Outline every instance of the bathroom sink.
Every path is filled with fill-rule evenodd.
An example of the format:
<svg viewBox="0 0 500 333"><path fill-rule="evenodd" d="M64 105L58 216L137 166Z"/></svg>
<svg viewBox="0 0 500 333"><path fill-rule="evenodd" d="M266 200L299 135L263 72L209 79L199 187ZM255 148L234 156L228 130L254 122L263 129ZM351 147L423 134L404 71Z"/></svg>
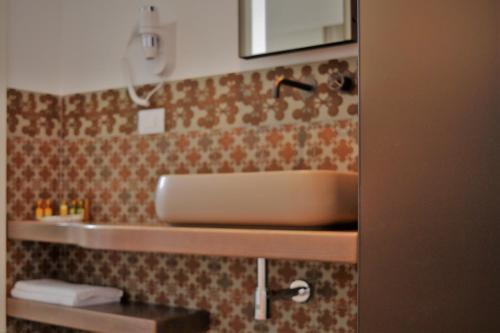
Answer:
<svg viewBox="0 0 500 333"><path fill-rule="evenodd" d="M313 227L357 220L357 172L315 171L305 170L221 174L169 175L161 176L158 182L155 201L157 215L162 221L174 224L191 224L277 226Z"/></svg>

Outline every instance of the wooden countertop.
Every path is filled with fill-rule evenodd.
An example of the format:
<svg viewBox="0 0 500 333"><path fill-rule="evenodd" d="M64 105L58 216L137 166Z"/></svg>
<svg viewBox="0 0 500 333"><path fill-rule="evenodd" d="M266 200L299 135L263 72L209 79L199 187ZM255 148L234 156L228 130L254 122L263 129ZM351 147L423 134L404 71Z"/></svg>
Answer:
<svg viewBox="0 0 500 333"><path fill-rule="evenodd" d="M242 228L153 226L101 224L67 223L50 223L34 221L9 221L8 226L8 239L71 244L91 249L125 251L169 253L203 255L279 259L311 260L347 263L357 263L357 245L358 235L357 231L258 229Z"/></svg>
<svg viewBox="0 0 500 333"><path fill-rule="evenodd" d="M207 331L209 327L209 313L203 310L192 310L162 306L132 303L128 304L109 304L85 307L68 307L12 298L7 298L7 314L12 317L93 332L114 333L198 333Z"/></svg>

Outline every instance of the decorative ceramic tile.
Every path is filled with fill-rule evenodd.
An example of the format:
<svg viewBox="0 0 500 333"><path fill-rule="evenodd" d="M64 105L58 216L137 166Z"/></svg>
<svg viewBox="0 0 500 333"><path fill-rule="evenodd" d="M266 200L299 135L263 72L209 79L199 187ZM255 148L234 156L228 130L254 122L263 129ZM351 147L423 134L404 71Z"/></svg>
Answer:
<svg viewBox="0 0 500 333"><path fill-rule="evenodd" d="M303 169L357 170L358 156L357 127L357 92L340 94L328 89L327 81L330 74L338 72L356 75L356 59L318 63L166 83L161 93L154 98L152 107L164 107L167 111L165 134L142 136L136 134L136 108L129 99L125 89L120 89L58 97L9 89L8 178L8 219L32 219L34 201L39 198L58 200L84 197L92 199L94 220L99 223L157 224L153 203L153 194L158 176L164 174L240 172ZM283 333L356 332L356 266L311 262L271 261L269 267L271 288L286 288L293 279L304 278L315 284L316 296L311 303L300 305L282 301L273 303L271 321L257 322L252 319L255 262L249 259L96 251L67 246L25 242L8 242L8 288L18 279L45 277L68 279L75 282L111 285L125 289L130 299L153 303L203 308L212 313L212 332L276 332ZM272 98L272 83L277 76L299 79L313 74L319 84L316 96L304 101L299 92L283 87L284 98L277 100ZM8 332L72 332L68 330L10 319ZM139 91L144 94L151 86L142 86Z"/></svg>
<svg viewBox="0 0 500 333"><path fill-rule="evenodd" d="M62 158L60 140L56 138L38 139L22 136L12 137L9 135L7 142L7 217L11 220L28 220L34 218L35 201L39 199L50 199L54 202L58 199L62 191L61 182L62 176L60 166Z"/></svg>
<svg viewBox="0 0 500 333"><path fill-rule="evenodd" d="M118 287L125 290L127 300L208 310L211 314L211 332L245 333L258 332L292 332L302 333L335 332L355 332L357 307L357 275L356 266L314 262L299 262L270 259L268 267L269 288L274 290L287 288L294 279L305 279L313 285L315 291L313 299L304 305L285 300L276 300L271 303L271 320L263 322L253 321L255 283L256 279L256 261L251 259L211 257L87 250L72 246L52 245L30 242L11 242L9 246L8 263L9 267L8 288L18 279L47 277L60 278L75 282ZM26 328L18 321L11 321L11 332L54 332L47 328L31 324Z"/></svg>
<svg viewBox="0 0 500 333"><path fill-rule="evenodd" d="M313 262L269 261L269 288L274 289L287 288L292 281L299 278L306 279L314 285L316 291L313 300L306 304L298 304L288 301L276 301L272 303L272 321L260 323L253 321L254 294L256 279L256 260L248 259L137 253L124 253L109 251L92 251L66 245L61 252L64 276L71 281L117 286L126 290L128 298L133 301L207 309L212 315L212 332L355 332L357 307L356 300L356 269L354 265L341 265Z"/></svg>
<svg viewBox="0 0 500 333"><path fill-rule="evenodd" d="M8 131L9 135L28 137L42 137L59 138L61 134L62 123L61 122L61 98L53 95L21 91L13 89L8 89L7 117Z"/></svg>
<svg viewBox="0 0 500 333"><path fill-rule="evenodd" d="M93 203L92 216L97 223L157 223L154 210L154 192L158 177L163 174L218 173L305 169L355 170L357 165L357 144L356 140L357 124L349 119L326 124L286 125L277 127L221 130L180 133L146 136L117 136L98 139L73 139L64 141L63 180L63 197L69 199L90 198Z"/></svg>
<svg viewBox="0 0 500 333"><path fill-rule="evenodd" d="M29 279L42 278L46 276L54 276L64 266L58 261L60 249L58 244L52 244L32 242L19 242L9 240L7 243L8 256L7 254L7 287L9 290L18 279Z"/></svg>
<svg viewBox="0 0 500 333"><path fill-rule="evenodd" d="M271 126L283 124L305 124L312 121L319 122L327 122L333 119L356 118L357 91L350 93L338 93L328 87L328 79L332 73L342 73L352 76L356 76L356 58L341 61L335 60L309 65L286 67L279 67L275 69L224 75L199 79L165 83L163 88L152 100L152 108L164 107L166 111L165 127L168 132L211 130L226 130L236 128L245 128L257 126ZM116 89L90 93L70 95L63 98L64 112L64 131L67 138L96 137L115 135L136 134L138 107L131 102L125 89ZM317 93L311 98L304 99L298 91L284 86L282 99L272 98L273 81L280 76L300 80L310 75L314 76L318 83ZM139 93L145 94L152 86L144 86L139 89Z"/></svg>

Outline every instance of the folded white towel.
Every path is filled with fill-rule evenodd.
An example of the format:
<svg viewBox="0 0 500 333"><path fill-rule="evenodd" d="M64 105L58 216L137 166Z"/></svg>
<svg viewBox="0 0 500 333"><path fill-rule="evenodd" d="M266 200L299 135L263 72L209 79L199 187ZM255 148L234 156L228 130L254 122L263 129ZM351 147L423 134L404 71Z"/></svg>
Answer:
<svg viewBox="0 0 500 333"><path fill-rule="evenodd" d="M12 290L11 295L16 298L26 299L48 303L70 306L85 306L109 303L119 302L123 295L123 291L115 288L85 285L68 283L63 281L47 279L35 280L18 281Z"/></svg>

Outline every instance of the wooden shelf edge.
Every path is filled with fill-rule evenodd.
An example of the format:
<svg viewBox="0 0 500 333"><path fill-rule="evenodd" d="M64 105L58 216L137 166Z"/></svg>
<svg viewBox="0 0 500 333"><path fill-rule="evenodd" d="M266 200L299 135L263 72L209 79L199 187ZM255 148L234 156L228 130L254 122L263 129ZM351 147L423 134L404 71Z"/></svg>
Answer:
<svg viewBox="0 0 500 333"><path fill-rule="evenodd" d="M143 304L110 304L87 307L68 307L12 298L7 298L7 315L15 318L94 332L113 333L192 333L206 332L209 328L209 313L203 310L191 310Z"/></svg>
<svg viewBox="0 0 500 333"><path fill-rule="evenodd" d="M152 226L98 224L66 223L47 223L35 221L8 221L8 239L70 244L92 249L143 252L150 252L256 258L306 260L311 260L344 263L357 263L357 247L358 233L354 231L321 231L253 229L196 227Z"/></svg>

